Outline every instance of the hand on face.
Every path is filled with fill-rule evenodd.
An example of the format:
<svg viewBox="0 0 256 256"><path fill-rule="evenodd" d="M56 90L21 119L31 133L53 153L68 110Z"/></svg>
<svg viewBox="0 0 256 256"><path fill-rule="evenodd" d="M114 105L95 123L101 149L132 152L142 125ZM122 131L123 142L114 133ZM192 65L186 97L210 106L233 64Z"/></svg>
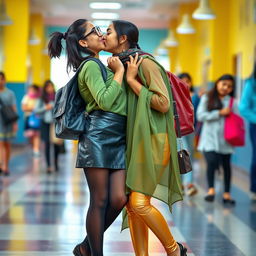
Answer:
<svg viewBox="0 0 256 256"><path fill-rule="evenodd" d="M120 71L124 71L124 67L122 63L119 58L120 57L110 57L107 59L108 67L115 73Z"/></svg>
<svg viewBox="0 0 256 256"><path fill-rule="evenodd" d="M143 60L143 58L139 57L137 52L135 57L129 56L130 57L130 61L127 62L127 71L126 76L128 82L128 80L132 80L136 79L136 77L138 73L138 69Z"/></svg>

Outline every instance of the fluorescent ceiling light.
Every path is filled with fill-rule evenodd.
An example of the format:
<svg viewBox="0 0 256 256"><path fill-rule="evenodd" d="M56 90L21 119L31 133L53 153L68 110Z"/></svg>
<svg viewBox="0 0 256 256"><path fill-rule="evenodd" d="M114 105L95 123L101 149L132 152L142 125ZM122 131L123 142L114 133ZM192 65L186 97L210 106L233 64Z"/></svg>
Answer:
<svg viewBox="0 0 256 256"><path fill-rule="evenodd" d="M96 27L97 26L106 27L110 25L111 21L109 20L94 20L93 23Z"/></svg>
<svg viewBox="0 0 256 256"><path fill-rule="evenodd" d="M92 13L91 17L94 19L110 19L112 20L117 19L119 18L119 14L117 13L110 13L98 12L94 12L96 13Z"/></svg>
<svg viewBox="0 0 256 256"><path fill-rule="evenodd" d="M122 7L120 3L112 2L93 2L89 4L90 8L95 9L121 9L121 7Z"/></svg>

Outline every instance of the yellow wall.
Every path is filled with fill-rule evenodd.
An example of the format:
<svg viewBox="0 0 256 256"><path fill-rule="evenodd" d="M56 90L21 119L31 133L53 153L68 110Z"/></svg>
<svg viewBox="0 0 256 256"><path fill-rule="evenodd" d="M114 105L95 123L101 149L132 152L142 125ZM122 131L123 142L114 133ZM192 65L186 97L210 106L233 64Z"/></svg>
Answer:
<svg viewBox="0 0 256 256"><path fill-rule="evenodd" d="M38 85L42 85L44 77L43 60L43 51L45 39L44 38L44 29L43 18L41 14L32 14L31 17L30 28L30 32L33 30L36 36L40 41L38 44L34 45L29 45L29 54L31 62L31 66L30 68L31 72L31 76L32 76L30 80L34 83Z"/></svg>
<svg viewBox="0 0 256 256"><path fill-rule="evenodd" d="M220 76L225 73L229 73L234 74L234 56L240 53L242 54L242 78L245 79L251 74L253 67L253 56L256 45L256 25L253 21L253 4L254 0L227 0L223 1L215 0L211 0L210 3L217 16L215 20L207 21L191 19L191 23L195 28L197 32L193 35L178 35L179 45L178 47L170 49L170 58L174 58L176 67L172 67L172 71L176 70L179 64L182 72L189 72L192 76L195 85L202 85L203 81L203 71L205 68L205 62L210 61L209 69L208 82L213 82ZM177 24L180 24L182 14L187 13L191 15L198 5L196 4L187 4L180 7L180 17Z"/></svg>
<svg viewBox="0 0 256 256"><path fill-rule="evenodd" d="M14 0L10 1L5 1L8 15L12 18L13 24L8 26L4 26L3 37L4 37L3 42L4 58L3 69L5 72L8 80L14 82L22 82L26 81L27 77L27 68L25 64L26 62L28 50L28 44L27 44L29 28L29 0Z"/></svg>
<svg viewBox="0 0 256 256"><path fill-rule="evenodd" d="M251 74L253 70L253 60L254 50L256 47L256 20L254 24L253 17L253 10L255 10L253 4L256 4L254 0L230 0L230 23L231 25L229 29L230 30L229 55L229 59L233 58L235 54L242 53L242 78L248 78Z"/></svg>

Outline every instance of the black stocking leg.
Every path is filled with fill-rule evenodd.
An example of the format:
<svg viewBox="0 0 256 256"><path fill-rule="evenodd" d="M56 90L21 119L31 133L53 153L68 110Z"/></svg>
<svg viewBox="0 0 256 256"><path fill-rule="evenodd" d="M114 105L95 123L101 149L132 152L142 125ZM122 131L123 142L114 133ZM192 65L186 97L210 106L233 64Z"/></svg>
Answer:
<svg viewBox="0 0 256 256"><path fill-rule="evenodd" d="M109 174L109 170L100 168L88 168L84 170L90 192L90 203L89 208L87 213L86 224L87 233L90 246L91 250L93 256L103 256L103 237L105 222L105 216L106 208L108 200Z"/></svg>
<svg viewBox="0 0 256 256"><path fill-rule="evenodd" d="M125 193L125 183L126 171L124 170L114 170L110 172L109 177L109 199L106 211L104 231L108 230L107 229L114 221L120 213L125 205L127 201L127 197ZM81 246L86 256L92 255L90 253L90 248L88 238L87 236L82 243Z"/></svg>

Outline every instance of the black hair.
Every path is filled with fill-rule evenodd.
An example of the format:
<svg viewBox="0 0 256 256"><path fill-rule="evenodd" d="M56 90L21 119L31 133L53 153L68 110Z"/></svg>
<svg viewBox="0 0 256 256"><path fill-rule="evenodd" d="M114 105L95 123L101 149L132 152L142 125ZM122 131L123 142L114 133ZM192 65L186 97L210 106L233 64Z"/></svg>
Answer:
<svg viewBox="0 0 256 256"><path fill-rule="evenodd" d="M190 90L192 92L194 92L194 88L192 84L192 78L189 73L185 72L181 73L178 75L178 78L182 79L185 78L189 79L191 81L191 85Z"/></svg>
<svg viewBox="0 0 256 256"><path fill-rule="evenodd" d="M40 87L37 85L35 84L33 84L28 87L35 90L38 92L40 92Z"/></svg>
<svg viewBox="0 0 256 256"><path fill-rule="evenodd" d="M62 45L62 39L66 39L67 68L67 72L71 69L76 70L84 59L89 56L94 56L95 54L87 48L83 47L79 44L79 40L83 39L86 31L87 21L89 20L83 19L78 19L70 25L67 31L68 32L63 33L59 32L55 32L51 34L51 38L48 45L48 51L50 58L60 57L63 48Z"/></svg>
<svg viewBox="0 0 256 256"><path fill-rule="evenodd" d="M44 83L42 91L42 98L43 102L48 103L49 101L48 95L46 90L49 84L51 84L53 87L54 89L54 85L52 81L50 80L46 80ZM55 94L55 89L54 92Z"/></svg>
<svg viewBox="0 0 256 256"><path fill-rule="evenodd" d="M0 76L4 77L2 78L5 79L5 75L4 72L0 71Z"/></svg>
<svg viewBox="0 0 256 256"><path fill-rule="evenodd" d="M191 81L192 81L192 79L190 75L188 75L190 74L185 72L178 75L178 76L180 79L187 78Z"/></svg>
<svg viewBox="0 0 256 256"><path fill-rule="evenodd" d="M233 89L231 93L228 95L232 96L234 95L235 83L234 77L232 75L228 74L224 74L219 78L217 80L214 85L214 86L208 93L208 105L207 107L208 111L217 110L222 109L223 106L221 101L218 95L217 86L217 85L220 81L227 80L232 81L233 85Z"/></svg>
<svg viewBox="0 0 256 256"><path fill-rule="evenodd" d="M137 27L137 26L130 22L123 20L116 20L112 21L112 22L118 37L118 40L122 35L126 35L129 45L129 49L134 48L136 48L141 49L138 43L139 37L139 31Z"/></svg>

